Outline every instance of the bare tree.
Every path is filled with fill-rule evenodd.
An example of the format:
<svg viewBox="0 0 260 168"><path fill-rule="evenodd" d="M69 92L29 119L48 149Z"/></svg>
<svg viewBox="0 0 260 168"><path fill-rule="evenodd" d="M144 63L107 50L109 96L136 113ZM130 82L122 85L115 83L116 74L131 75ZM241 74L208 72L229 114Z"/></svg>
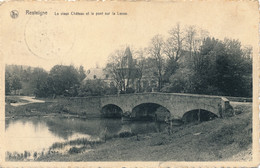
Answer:
<svg viewBox="0 0 260 168"><path fill-rule="evenodd" d="M118 88L122 91L126 91L126 87L127 89L130 85L130 82L134 83L134 79L136 78L136 72L135 63L132 57L132 53L129 47L126 47L126 49L121 49L117 50L109 56L108 64L107 65L105 69L106 71L112 75L112 77L116 83L117 87Z"/></svg>
<svg viewBox="0 0 260 168"><path fill-rule="evenodd" d="M118 89L123 90L125 90L124 85L125 87L124 80L124 73L122 71L122 60L124 56L124 50L119 50L121 49L117 50L109 56L108 62L105 69L111 75L115 82Z"/></svg>
<svg viewBox="0 0 260 168"><path fill-rule="evenodd" d="M184 35L183 31L182 31L179 23L177 23L175 27L170 30L169 33L170 37L167 39L165 44L163 50L166 56L168 56L169 59L176 61L182 56L183 48L183 43L185 38Z"/></svg>
<svg viewBox="0 0 260 168"><path fill-rule="evenodd" d="M209 32L203 29L199 28L198 28L195 26L188 26L185 31L185 47L186 49L189 53L189 60L191 60L193 56L194 55L198 54L200 47L202 44L203 40L207 37L208 37Z"/></svg>
<svg viewBox="0 0 260 168"><path fill-rule="evenodd" d="M193 50L196 46L196 44L194 43L196 43L195 39L197 34L197 31L195 26L189 26L186 30L186 39L185 41L186 47L189 52L190 58L192 58Z"/></svg>
<svg viewBox="0 0 260 168"><path fill-rule="evenodd" d="M162 35L158 35L160 34L156 35L151 39L150 47L149 45L148 50L148 54L154 59L155 65L157 69L158 75L158 89L160 90L162 87L162 82L163 62L164 60L163 55L163 51L164 41Z"/></svg>

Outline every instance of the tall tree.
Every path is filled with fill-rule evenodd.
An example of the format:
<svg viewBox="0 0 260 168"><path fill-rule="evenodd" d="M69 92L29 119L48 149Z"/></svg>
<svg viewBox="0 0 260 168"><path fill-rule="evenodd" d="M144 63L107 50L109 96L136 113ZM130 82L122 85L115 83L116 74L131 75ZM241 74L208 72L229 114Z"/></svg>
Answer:
<svg viewBox="0 0 260 168"><path fill-rule="evenodd" d="M75 90L75 87L79 87L79 74L77 70L73 66L55 65L50 71L48 82L48 84L50 87L52 93L56 95L63 95L70 96L70 94L69 94L71 90Z"/></svg>
<svg viewBox="0 0 260 168"><path fill-rule="evenodd" d="M245 59L243 55L245 55L241 47L241 43L237 40L226 39L223 41L217 40L213 38L206 38L201 47L199 55L193 58L193 68L195 73L195 77L193 79L193 84L195 88L196 93L213 94L217 94L231 96L250 96L250 85L249 87L251 73L250 68L252 66L247 59Z"/></svg>
<svg viewBox="0 0 260 168"><path fill-rule="evenodd" d="M189 51L190 59L192 58L192 55L195 49L196 52L196 41L197 31L195 26L189 26L186 30L186 40L185 38L186 43L186 47L188 50Z"/></svg>
<svg viewBox="0 0 260 168"><path fill-rule="evenodd" d="M178 59L182 56L183 50L183 45L185 38L184 32L181 29L181 27L179 23L177 23L176 26L169 31L169 37L166 41L164 47L163 45L163 50L166 56L170 59L175 60L173 61L178 61Z"/></svg>
<svg viewBox="0 0 260 168"><path fill-rule="evenodd" d="M36 97L45 97L49 96L50 92L48 84L48 74L44 69L40 68L34 68L32 73L30 77L30 85L33 89L34 87L34 93Z"/></svg>
<svg viewBox="0 0 260 168"><path fill-rule="evenodd" d="M169 32L169 36L166 41L163 47L163 51L166 56L167 56L168 60L166 64L164 78L164 82L168 83L169 81L170 76L174 74L179 67L179 63L178 62L180 58L184 55L184 51L183 47L185 40L185 34L181 27L179 23L177 23Z"/></svg>
<svg viewBox="0 0 260 168"><path fill-rule="evenodd" d="M187 52L188 50L189 55L188 59L185 60L189 62L193 60L192 58L193 56L197 56L199 53L201 45L202 47L203 41L203 40L207 38L209 35L208 31L204 30L205 29L198 28L195 26L188 26L187 28L186 26L185 33L184 48Z"/></svg>
<svg viewBox="0 0 260 168"><path fill-rule="evenodd" d="M158 85L158 89L159 91L162 87L162 77L163 73L164 63L163 51L164 41L162 36L158 34L159 35L155 35L151 40L150 44L148 48L148 53L154 61L155 65L157 69Z"/></svg>

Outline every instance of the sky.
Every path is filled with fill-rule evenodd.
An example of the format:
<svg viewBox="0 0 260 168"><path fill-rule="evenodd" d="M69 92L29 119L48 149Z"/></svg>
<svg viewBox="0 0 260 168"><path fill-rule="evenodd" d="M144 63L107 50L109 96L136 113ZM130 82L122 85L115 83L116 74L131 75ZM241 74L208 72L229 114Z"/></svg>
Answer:
<svg viewBox="0 0 260 168"><path fill-rule="evenodd" d="M35 67L42 67L47 70L57 64L78 66L83 65L86 70L97 66L104 67L108 60L108 56L115 50L128 45L136 48L147 47L152 37L157 34L161 34L166 37L169 30L175 26L178 21L182 26L189 25L193 25L209 31L210 35L220 39L228 38L239 39L243 45L252 45L256 56L257 51L258 35L258 13L257 2L251 2L217 1L217 2L194 1L192 2L80 2L58 4L58 2L47 3L41 2L30 3L24 2L14 2L2 5L0 18L5 24L0 29L0 36L3 42L1 47L0 54L4 56L4 60L6 64L10 64L27 65ZM35 11L47 11L48 15L26 15L26 10ZM90 15L73 15L65 16L60 14L63 12L75 12L90 13ZM10 18L10 11L15 9L19 12L19 16L15 19ZM110 12L110 15L95 16L96 12ZM128 15L112 15L112 12L124 12ZM55 12L61 15L54 15ZM91 12L95 14L92 17Z"/></svg>

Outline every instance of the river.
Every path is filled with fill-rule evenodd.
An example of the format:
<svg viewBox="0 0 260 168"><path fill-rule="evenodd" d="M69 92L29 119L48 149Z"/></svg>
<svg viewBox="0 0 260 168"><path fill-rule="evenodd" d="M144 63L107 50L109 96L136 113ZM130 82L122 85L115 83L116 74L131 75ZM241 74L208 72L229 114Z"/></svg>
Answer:
<svg viewBox="0 0 260 168"><path fill-rule="evenodd" d="M149 121L139 121L123 122L119 119L115 119L97 118L88 119L61 117L31 117L27 118L7 119L5 127L6 138L8 141L6 144L6 152L14 154L14 153L19 154L23 153L26 151L32 153L46 151L55 143L60 142L64 142L74 140L81 138L89 139L90 140L99 139L105 131L110 136L118 135L120 132L129 131L136 134L140 134L163 131L166 125L158 123Z"/></svg>

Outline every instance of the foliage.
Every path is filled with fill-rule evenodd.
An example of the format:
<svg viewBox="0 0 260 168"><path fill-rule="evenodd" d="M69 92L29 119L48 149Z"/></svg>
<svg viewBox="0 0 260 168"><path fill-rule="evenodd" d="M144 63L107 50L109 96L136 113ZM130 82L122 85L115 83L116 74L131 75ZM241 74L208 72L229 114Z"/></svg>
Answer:
<svg viewBox="0 0 260 168"><path fill-rule="evenodd" d="M234 96L241 96L250 97L252 94L252 66L251 53L249 48L242 49L240 42L238 40L234 40L226 39L223 41L207 37L209 38L204 39L201 46L199 51L193 54L191 58L187 55L183 57L190 60L182 62L180 67L176 70L174 74L169 77L169 83L161 90L164 92L182 92L186 93L207 94L221 95ZM176 66L173 63L172 66Z"/></svg>
<svg viewBox="0 0 260 168"><path fill-rule="evenodd" d="M6 65L5 78L5 86L6 94L18 94L18 92L25 95L30 95L34 94L37 97L46 97L55 95L72 96L77 96L80 82L85 75L82 65L78 70L72 66L68 66L58 65L54 66L49 73L41 68L35 68L26 66L14 65Z"/></svg>
<svg viewBox="0 0 260 168"><path fill-rule="evenodd" d="M94 79L96 80L87 80L80 86L79 91L79 96L99 96L104 95L108 92L109 88L107 84L103 81L99 79Z"/></svg>
<svg viewBox="0 0 260 168"><path fill-rule="evenodd" d="M30 82L30 86L34 88L34 93L36 97L47 97L49 93L48 80L48 74L44 69L40 68L35 68L32 73L30 79L31 79Z"/></svg>
<svg viewBox="0 0 260 168"><path fill-rule="evenodd" d="M56 95L75 96L73 95L71 95L71 93L74 94L75 86L76 88L79 84L79 74L77 70L72 66L55 65L50 71L48 81L49 88L51 93L52 93Z"/></svg>
<svg viewBox="0 0 260 168"><path fill-rule="evenodd" d="M18 93L16 92L22 88L21 80L19 76L15 74L11 76L7 73L6 86L7 93L11 93L9 92L13 91L15 92L16 95Z"/></svg>
<svg viewBox="0 0 260 168"><path fill-rule="evenodd" d="M11 81L10 80L11 76L10 72L6 71L5 72L5 94L7 95L11 93Z"/></svg>
<svg viewBox="0 0 260 168"><path fill-rule="evenodd" d="M197 58L195 58L193 62L195 63L194 67L194 71L196 76L196 80L194 79L195 82L201 80L200 84L198 84L196 92L201 93L209 94L209 91L203 89L204 86L215 88L213 94L223 93L221 95L236 96L250 96L250 92L248 92L250 86L246 86L250 83L250 77L252 72L250 70L252 65L249 60L242 58L243 55L240 42L236 40L231 40L227 39L223 41L217 40L213 38L206 38L201 47L200 53Z"/></svg>
<svg viewBox="0 0 260 168"><path fill-rule="evenodd" d="M83 66L80 66L78 70L79 76L79 81L83 81L81 80L85 79L86 76L85 71Z"/></svg>

